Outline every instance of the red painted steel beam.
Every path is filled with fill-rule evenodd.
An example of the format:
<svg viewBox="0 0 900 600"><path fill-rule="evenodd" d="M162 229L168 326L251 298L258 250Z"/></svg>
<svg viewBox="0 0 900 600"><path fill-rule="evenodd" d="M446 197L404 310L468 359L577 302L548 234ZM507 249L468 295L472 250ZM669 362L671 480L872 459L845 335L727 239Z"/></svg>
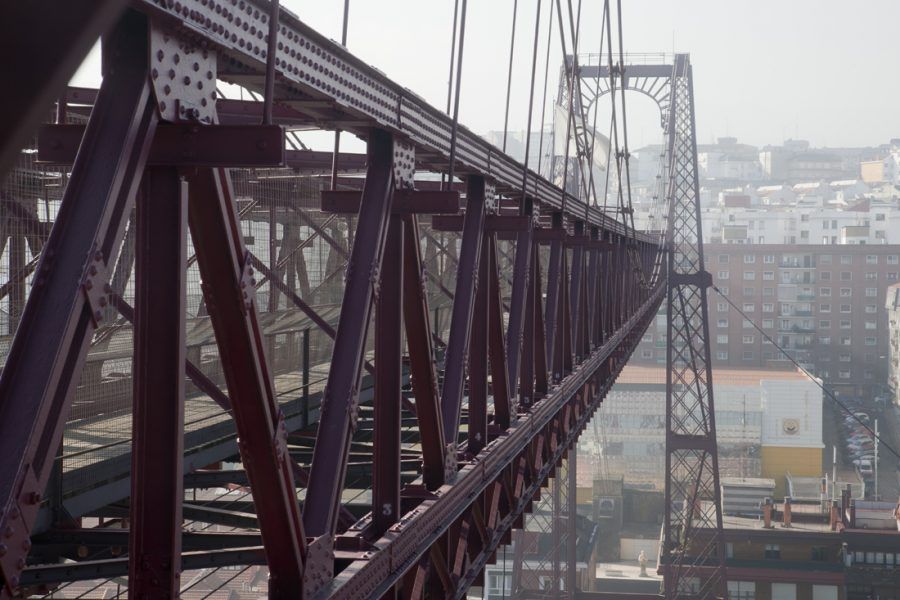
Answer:
<svg viewBox="0 0 900 600"><path fill-rule="evenodd" d="M403 303L407 342L409 348L410 372L417 417L421 438L423 461L423 481L427 489L434 490L445 482L446 458L447 453L441 415L440 399L429 318L428 295L425 286L417 221L415 215L406 215L405 219L404 236Z"/></svg>
<svg viewBox="0 0 900 600"><path fill-rule="evenodd" d="M315 172L329 169L333 156L331 152L285 149L281 125L238 124L230 123L226 115L219 114L221 123L215 127L184 123L160 123L148 161L150 165L212 166L227 167L271 167L281 165L305 172ZM84 132L84 126L76 124L58 125L42 125L38 130L38 161L42 163L64 165L73 163ZM346 170L363 170L365 166L365 154L341 153L341 166Z"/></svg>
<svg viewBox="0 0 900 600"><path fill-rule="evenodd" d="M390 215L393 179L393 140L391 135L381 130L372 130L368 144L368 168L356 233L348 264L347 277L329 374L323 398L303 518L309 536L333 536L336 530L336 517L345 475L350 441L357 417L360 373L365 351L365 344L377 279L381 266L388 219Z"/></svg>
<svg viewBox="0 0 900 600"><path fill-rule="evenodd" d="M485 183L484 178L473 176L468 178L467 203L456 281L450 331L445 359L445 371L441 398L443 429L448 443L455 445L458 437L460 415L465 384L465 362L468 349L473 309L483 234L483 227L485 215Z"/></svg>
<svg viewBox="0 0 900 600"><path fill-rule="evenodd" d="M423 191L411 189L399 189L394 192L394 197L392 201L392 214L396 215L419 214L455 214L459 212L460 194L456 191ZM329 213L358 214L362 200L362 192L355 190L326 190L321 192L321 211Z"/></svg>
<svg viewBox="0 0 900 600"><path fill-rule="evenodd" d="M66 417L96 323L110 261L117 254L156 123L155 107L151 97L147 72L146 25L140 16L130 15L109 39L107 44L114 67L105 78L51 234L45 246L34 285L0 379L0 481L0 529L8 533L3 542L8 549L0 559L0 570L5 584L0 597L13 594L26 561L29 533L59 445ZM81 8L91 14L80 2L74 2L65 10ZM45 78L32 62L21 62ZM29 9L39 9L44 3L28 3ZM15 116L25 122L29 120L21 110ZM3 21L21 29L16 19ZM84 17L65 23L68 29ZM40 97L30 100L45 108ZM9 131L11 143L20 141ZM72 31L64 38L85 33Z"/></svg>
<svg viewBox="0 0 900 600"><path fill-rule="evenodd" d="M184 433L186 276L187 185L174 167L149 169L144 176L143 192L137 204L136 225L135 305L131 485L128 589L131 598L177 598L180 593L182 503L184 499L182 474Z"/></svg>
<svg viewBox="0 0 900 600"><path fill-rule="evenodd" d="M278 125L219 125L211 126L189 123L161 123L158 127L147 160L147 165L158 166L251 168L280 166L286 164L286 151L284 145L284 129ZM44 125L38 131L38 161L53 164L72 164L84 134L84 125Z"/></svg>
<svg viewBox="0 0 900 600"><path fill-rule="evenodd" d="M529 282L531 275L531 264L533 252L533 227L516 234L514 269L507 330L507 370L510 380L510 398L520 398L519 387L519 375L521 351L526 315L526 299L529 288ZM532 207L527 204L523 207L523 216L530 216Z"/></svg>
<svg viewBox="0 0 900 600"><path fill-rule="evenodd" d="M499 274L497 257L496 236L492 234L487 236L488 250L488 298L489 360L490 364L494 407L494 423L499 429L504 430L510 425L512 418L512 412L509 375L507 371L507 356L504 337L503 304L499 279Z"/></svg>
<svg viewBox="0 0 900 600"><path fill-rule="evenodd" d="M400 479L401 443L402 347L403 289L404 220L398 216L390 216L380 275L380 286L376 304L375 331L374 439L373 450L372 523L369 533L377 539L392 525L399 520L401 514Z"/></svg>
<svg viewBox="0 0 900 600"><path fill-rule="evenodd" d="M468 353L468 414L467 453L473 457L485 446L488 440L488 339L491 305L489 301L489 287L488 280L489 260L488 256L490 243L486 239L481 244L475 296L470 323L470 337Z"/></svg>
<svg viewBox="0 0 900 600"><path fill-rule="evenodd" d="M264 340L257 318L253 274L244 246L229 177L225 170L200 169L191 176L190 228L202 279L204 295L217 341L239 438L239 450L252 488L270 573L270 597L291 597L303 584L306 543L297 500L292 466L288 452L283 416L276 402L271 378L265 361Z"/></svg>
<svg viewBox="0 0 900 600"><path fill-rule="evenodd" d="M518 375L519 385L518 410L526 413L535 401L534 381L536 324L535 319L535 298L539 292L536 287L537 275L540 265L537 259L537 248L532 246L532 255L530 263L530 274L528 278L528 284L525 291L524 321L523 325L520 352L520 367Z"/></svg>
<svg viewBox="0 0 900 600"><path fill-rule="evenodd" d="M525 231L532 226L533 219L529 216L513 215L487 215L485 221L484 227L486 232L497 232L512 233ZM436 231L462 231L464 226L464 218L460 215L440 215L432 217L432 229Z"/></svg>

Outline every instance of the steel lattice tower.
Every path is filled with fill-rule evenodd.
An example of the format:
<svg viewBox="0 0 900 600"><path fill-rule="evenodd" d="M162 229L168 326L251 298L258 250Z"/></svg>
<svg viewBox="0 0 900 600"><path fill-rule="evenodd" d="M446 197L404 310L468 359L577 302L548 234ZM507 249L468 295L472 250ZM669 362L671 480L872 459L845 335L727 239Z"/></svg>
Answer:
<svg viewBox="0 0 900 600"><path fill-rule="evenodd" d="M725 596L725 555L723 538L712 373L709 344L707 289L711 284L711 275L705 271L702 245L693 92L691 66L687 55L677 55L671 83L671 100L668 130L669 182L668 253L667 330L666 507L664 541L661 557L666 598L712 598Z"/></svg>

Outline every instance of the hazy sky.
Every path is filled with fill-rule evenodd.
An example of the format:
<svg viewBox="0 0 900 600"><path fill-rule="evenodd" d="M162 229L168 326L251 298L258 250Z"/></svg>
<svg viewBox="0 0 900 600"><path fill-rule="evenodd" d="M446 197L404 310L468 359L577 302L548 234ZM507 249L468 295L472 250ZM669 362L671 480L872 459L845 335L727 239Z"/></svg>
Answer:
<svg viewBox="0 0 900 600"><path fill-rule="evenodd" d="M702 143L727 134L753 144L777 143L790 136L808 139L815 145L875 145L900 136L900 49L895 38L900 17L899 0L623 0L625 52L690 52L694 66L698 135ZM351 0L348 45L355 54L439 107L445 107L453 0ZM512 0L469 0L459 120L477 132L502 129ZM510 129L525 129L536 0L520 0ZM339 40L343 0L282 0L282 4L326 35ZM632 93L628 100L631 147L658 141L658 120L649 100ZM598 51L601 0L583 0L581 52ZM555 22L550 65L550 96L557 86L561 52ZM549 0L543 0L537 98L540 102ZM96 52L75 78L75 84L97 84Z"/></svg>

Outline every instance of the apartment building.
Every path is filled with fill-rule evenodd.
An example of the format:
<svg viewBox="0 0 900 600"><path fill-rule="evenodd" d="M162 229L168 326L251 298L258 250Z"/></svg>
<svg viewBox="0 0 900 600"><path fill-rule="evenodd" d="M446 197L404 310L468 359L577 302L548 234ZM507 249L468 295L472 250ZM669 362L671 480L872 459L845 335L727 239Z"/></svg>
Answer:
<svg viewBox="0 0 900 600"><path fill-rule="evenodd" d="M897 530L893 503L856 501L845 497L833 503L799 503L786 499L784 503L765 505L763 519L724 515L724 528L729 600L863 600L897 598L900 591L900 552L900 534ZM701 536L698 544L704 543L706 536Z"/></svg>
<svg viewBox="0 0 900 600"><path fill-rule="evenodd" d="M885 302L888 287L900 281L900 245L841 245L813 246L754 244L707 244L704 249L707 269L720 293L749 316L747 320L712 288L708 294L711 353L715 367L764 369L788 364L787 360L767 338L782 346L802 365L839 392L851 396L875 395L888 385L889 350L888 317ZM659 315L655 325L651 325L634 356L635 361L665 364L665 315ZM754 328L750 321L760 326L765 335Z"/></svg>
<svg viewBox="0 0 900 600"><path fill-rule="evenodd" d="M888 286L886 295L885 308L888 318L889 355L888 380L891 402L900 407L900 283Z"/></svg>
<svg viewBox="0 0 900 600"><path fill-rule="evenodd" d="M762 476L773 479L776 494L783 496L787 474L821 478L823 459L822 391L816 382L796 369L773 369L765 370L717 368L713 380L715 398L719 467L721 475L745 478ZM626 484L662 489L665 479L665 432L666 370L660 366L647 367L630 364L624 369L602 404L596 426L585 437L586 451L591 443L600 445L595 453L602 457L602 472L607 476L622 477Z"/></svg>

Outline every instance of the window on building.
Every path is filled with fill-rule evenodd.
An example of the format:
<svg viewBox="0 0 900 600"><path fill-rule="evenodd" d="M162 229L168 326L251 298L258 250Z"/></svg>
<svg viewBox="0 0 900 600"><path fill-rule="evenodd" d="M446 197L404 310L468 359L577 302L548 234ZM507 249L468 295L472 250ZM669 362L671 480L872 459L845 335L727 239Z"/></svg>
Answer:
<svg viewBox="0 0 900 600"><path fill-rule="evenodd" d="M756 275L755 271L744 271L743 274L743 279L746 281L751 281L755 280L756 276Z"/></svg>
<svg viewBox="0 0 900 600"><path fill-rule="evenodd" d="M716 342L719 344L728 344L728 335L726 334L718 334L716 337Z"/></svg>
<svg viewBox="0 0 900 600"><path fill-rule="evenodd" d="M754 264L755 262L756 256L752 254L745 254L743 258L744 265L745 264Z"/></svg>
<svg viewBox="0 0 900 600"><path fill-rule="evenodd" d="M725 270L718 271L717 276L718 280L728 280L729 278L729 271Z"/></svg>
<svg viewBox="0 0 900 600"><path fill-rule="evenodd" d="M820 336L819 339L819 343L822 345L830 345L831 341L831 340L830 336Z"/></svg>
<svg viewBox="0 0 900 600"><path fill-rule="evenodd" d="M743 290L743 295L752 297L755 293L755 289L752 287L744 287Z"/></svg>
<svg viewBox="0 0 900 600"><path fill-rule="evenodd" d="M819 288L819 295L823 297L830 297L832 289L829 287L825 287L823 288Z"/></svg>
<svg viewBox="0 0 900 600"><path fill-rule="evenodd" d="M728 296L730 292L730 288L727 286L719 286L719 290L723 296Z"/></svg>
<svg viewBox="0 0 900 600"><path fill-rule="evenodd" d="M844 271L840 272L840 280L843 281L851 281L852 279L852 272L847 272Z"/></svg>
<svg viewBox="0 0 900 600"><path fill-rule="evenodd" d="M822 313L830 313L831 311L831 305L827 303L823 303L819 305L819 312Z"/></svg>
<svg viewBox="0 0 900 600"><path fill-rule="evenodd" d="M840 369L839 372L839 378L842 379L850 379L851 377L851 371L848 369Z"/></svg>
<svg viewBox="0 0 900 600"><path fill-rule="evenodd" d="M849 320L840 320L840 324L839 325L841 329L850 329L851 327L851 321Z"/></svg>
<svg viewBox="0 0 900 600"><path fill-rule="evenodd" d="M763 319L762 322L762 327L765 329L773 329L774 327L774 320L770 319Z"/></svg>
<svg viewBox="0 0 900 600"><path fill-rule="evenodd" d="M819 277L820 281L830 281L831 279L831 272L827 271L824 271L819 273Z"/></svg>
<svg viewBox="0 0 900 600"><path fill-rule="evenodd" d="M742 327L745 329L752 329L754 328L753 324L750 320L746 319L743 319Z"/></svg>
<svg viewBox="0 0 900 600"><path fill-rule="evenodd" d="M866 288L865 291L865 296L868 297L877 297L877 288Z"/></svg>
<svg viewBox="0 0 900 600"><path fill-rule="evenodd" d="M641 353L641 357L644 359L652 359L654 355L653 350L642 350Z"/></svg>
<svg viewBox="0 0 900 600"><path fill-rule="evenodd" d="M847 304L844 304L840 305L840 312L843 313L850 313L851 311L851 305Z"/></svg>
<svg viewBox="0 0 900 600"><path fill-rule="evenodd" d="M833 256L825 254L827 255L820 255L818 258L818 262L823 265L828 264L832 264L832 257Z"/></svg>
<svg viewBox="0 0 900 600"><path fill-rule="evenodd" d="M852 295L852 289L850 288L840 288L840 296L843 297L851 297Z"/></svg>
<svg viewBox="0 0 900 600"><path fill-rule="evenodd" d="M867 265L874 265L878 264L878 256L876 255L866 255L866 259L865 260Z"/></svg>
<svg viewBox="0 0 900 600"><path fill-rule="evenodd" d="M885 239L885 231L883 230L876 230L875 233L875 239L880 240L881 240Z"/></svg>
<svg viewBox="0 0 900 600"><path fill-rule="evenodd" d="M876 341L876 337L873 336L869 336L864 338L864 344L867 346L875 346L877 342Z"/></svg>
<svg viewBox="0 0 900 600"><path fill-rule="evenodd" d="M753 335L744 335L742 338L742 342L745 344L753 344L755 339Z"/></svg>
<svg viewBox="0 0 900 600"><path fill-rule="evenodd" d="M716 354L716 359L719 360L728 360L728 352L726 351L717 351Z"/></svg>
<svg viewBox="0 0 900 600"><path fill-rule="evenodd" d="M831 321L829 320L820 320L819 323L819 328L822 329L829 329L831 326Z"/></svg>
<svg viewBox="0 0 900 600"><path fill-rule="evenodd" d="M727 319L718 319L717 323L717 327L722 328L726 328L730 325Z"/></svg>
<svg viewBox="0 0 900 600"><path fill-rule="evenodd" d="M753 360L754 358L754 352L751 350L746 350L742 352L743 358L743 360Z"/></svg>
<svg viewBox="0 0 900 600"><path fill-rule="evenodd" d="M765 544L765 559L780 559L780 545L776 544Z"/></svg>
<svg viewBox="0 0 900 600"><path fill-rule="evenodd" d="M842 336L841 339L841 345L846 346L850 346L851 344L851 337L849 336Z"/></svg>
<svg viewBox="0 0 900 600"><path fill-rule="evenodd" d="M772 271L764 271L763 274L763 280L768 281L774 281L774 272Z"/></svg>
<svg viewBox="0 0 900 600"><path fill-rule="evenodd" d="M775 262L775 256L773 255L765 255L763 260L764 264L774 264Z"/></svg>
<svg viewBox="0 0 900 600"><path fill-rule="evenodd" d="M873 321L866 321L864 326L866 330L876 330L877 328L876 323Z"/></svg>
<svg viewBox="0 0 900 600"><path fill-rule="evenodd" d="M872 304L867 304L865 307L865 313L870 314L874 314L878 311L876 305Z"/></svg>
<svg viewBox="0 0 900 600"><path fill-rule="evenodd" d="M852 263L852 257L848 255L841 255L840 258L840 264L845 265L851 265ZM835 228L837 227L832 227Z"/></svg>
<svg viewBox="0 0 900 600"><path fill-rule="evenodd" d="M728 264L729 262L729 255L719 255L718 258L718 263L721 264Z"/></svg>
<svg viewBox="0 0 900 600"><path fill-rule="evenodd" d="M886 280L889 281L897 281L898 277L898 273L896 272L887 272L886 275Z"/></svg>
<svg viewBox="0 0 900 600"><path fill-rule="evenodd" d="M717 311L720 312L726 312L728 311L728 307L727 303L723 302L718 302L717 305Z"/></svg>
<svg viewBox="0 0 900 600"><path fill-rule="evenodd" d="M762 306L762 312L767 313L773 313L774 311L774 304L772 303L764 303Z"/></svg>
<svg viewBox="0 0 900 600"><path fill-rule="evenodd" d="M878 273L876 272L866 272L865 275L865 280L870 281L877 281L878 277Z"/></svg>
<svg viewBox="0 0 900 600"><path fill-rule="evenodd" d="M774 288L770 287L767 287L763 288L763 296L774 296Z"/></svg>
<svg viewBox="0 0 900 600"><path fill-rule="evenodd" d="M887 255L887 264L891 265L895 265L900 264L900 255Z"/></svg>
<svg viewBox="0 0 900 600"><path fill-rule="evenodd" d="M753 303L743 303L742 310L746 313L755 311L755 304Z"/></svg>

